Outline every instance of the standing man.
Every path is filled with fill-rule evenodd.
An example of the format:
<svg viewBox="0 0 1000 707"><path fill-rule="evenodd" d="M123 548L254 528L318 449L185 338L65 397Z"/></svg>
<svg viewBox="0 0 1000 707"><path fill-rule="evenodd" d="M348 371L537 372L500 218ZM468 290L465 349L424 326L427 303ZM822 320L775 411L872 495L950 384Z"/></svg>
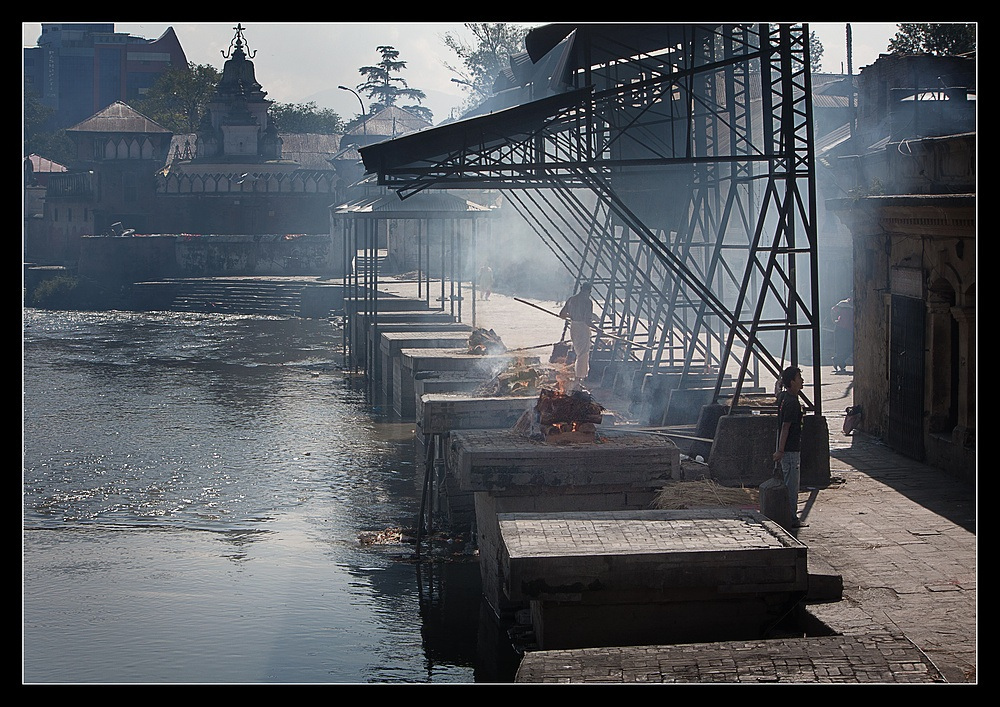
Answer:
<svg viewBox="0 0 1000 707"><path fill-rule="evenodd" d="M833 359L834 373L847 373L847 359L853 355L853 303L851 298L846 298L837 303L831 310L831 316L834 322L834 341L835 353Z"/></svg>
<svg viewBox="0 0 1000 707"><path fill-rule="evenodd" d="M593 319L593 304L591 298L591 283L582 283L578 293L570 297L560 311L559 316L570 321L570 329L571 339L576 357L575 366L575 381L577 386L581 386L589 371L589 355L591 347L591 327Z"/></svg>
<svg viewBox="0 0 1000 707"><path fill-rule="evenodd" d="M803 381L800 367L792 366L785 369L781 375L782 390L777 397L778 415L778 428L776 450L773 455L773 460L780 463L784 482L787 488L791 508L792 528L799 528L805 525L798 520L797 507L800 478L802 410L799 400L799 394L803 387Z"/></svg>
<svg viewBox="0 0 1000 707"><path fill-rule="evenodd" d="M485 300L489 300L492 292L494 279L492 269L489 265L484 263L480 270L478 275L480 291L480 299Z"/></svg>

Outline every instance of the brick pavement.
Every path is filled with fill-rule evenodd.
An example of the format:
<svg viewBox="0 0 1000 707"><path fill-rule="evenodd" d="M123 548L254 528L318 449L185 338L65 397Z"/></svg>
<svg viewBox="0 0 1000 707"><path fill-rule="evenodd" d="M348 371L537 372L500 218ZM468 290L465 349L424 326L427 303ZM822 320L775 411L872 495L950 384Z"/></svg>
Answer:
<svg viewBox="0 0 1000 707"><path fill-rule="evenodd" d="M900 631L933 661L948 682L976 682L977 657L977 553L975 488L940 471L894 453L878 441L856 432L853 437L846 437L831 423L831 484L824 489L804 488L799 501L810 526L798 530L798 538L810 548L810 568L830 567L842 576L844 586L842 602L810 606L811 612L835 630L858 635L871 630L871 624L888 625Z"/></svg>
<svg viewBox="0 0 1000 707"><path fill-rule="evenodd" d="M728 684L881 683L941 683L940 675L921 652L896 631L868 631L860 636L827 636L804 639L780 639L710 643L693 643L669 646L644 646L573 650L542 651L527 654L519 667L517 683L724 683Z"/></svg>
<svg viewBox="0 0 1000 707"><path fill-rule="evenodd" d="M972 487L940 471L897 455L876 440L857 433L847 438L831 420L831 483L823 488L805 487L800 495L800 510L809 525L796 531L796 537L808 547L809 573L840 574L844 584L842 601L809 604L806 611L837 635L721 643L592 649L527 653L518 674L518 682L573 682L890 683L977 683L977 559L975 491Z"/></svg>

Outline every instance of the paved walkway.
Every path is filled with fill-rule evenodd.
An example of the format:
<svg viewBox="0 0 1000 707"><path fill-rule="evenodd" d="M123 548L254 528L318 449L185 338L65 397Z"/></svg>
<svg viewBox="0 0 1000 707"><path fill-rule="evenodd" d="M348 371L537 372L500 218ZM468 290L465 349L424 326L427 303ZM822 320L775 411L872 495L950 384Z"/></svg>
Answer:
<svg viewBox="0 0 1000 707"><path fill-rule="evenodd" d="M797 537L809 547L811 571L819 571L825 564L843 577L843 602L811 606L811 612L839 632L864 632L870 623L895 627L931 659L948 682L976 682L977 648L977 570L976 503L974 488L937 470L894 453L884 445L859 433L847 439L838 431L831 433L831 485L821 489L804 489L799 501L810 526L798 530Z"/></svg>
<svg viewBox="0 0 1000 707"><path fill-rule="evenodd" d="M672 681L683 674L700 681L712 680L705 665L713 652L716 666L741 665L748 671L743 678L754 681L923 682L941 680L951 683L977 683L977 509L975 488L941 471L909 459L857 431L851 437L841 433L844 409L852 403L852 375L836 375L829 366L823 370L823 408L830 427L831 483L824 488L801 488L800 511L809 525L796 531L797 538L808 546L810 573L840 574L844 584L842 601L809 605L810 612L844 638L809 638L784 647L770 644L778 663L729 643L707 649L694 663L699 669L685 674L676 664L671 669L640 660L648 648L633 653L632 671L620 667L628 649L601 649L591 654L590 666L598 670L618 664L596 678L580 664L574 678L613 682ZM494 293L488 302L476 302L477 326L494 329L508 347L535 346L560 340L562 321L505 295ZM569 674L556 663L526 679L564 681ZM720 681L741 679L738 672L720 669L712 674ZM395 285L397 293L411 295L409 284ZM560 303L546 303L526 298L556 312ZM471 323L468 298L465 302L465 321Z"/></svg>

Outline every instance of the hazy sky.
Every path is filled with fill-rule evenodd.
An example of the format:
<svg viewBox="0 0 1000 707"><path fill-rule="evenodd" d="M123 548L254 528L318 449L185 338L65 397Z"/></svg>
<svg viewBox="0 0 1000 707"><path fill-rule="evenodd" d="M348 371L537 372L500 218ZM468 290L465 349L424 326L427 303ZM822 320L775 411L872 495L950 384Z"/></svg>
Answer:
<svg viewBox="0 0 1000 707"><path fill-rule="evenodd" d="M318 106L332 109L348 120L361 111L358 98L349 92L337 89L338 84L355 88L360 81L359 67L377 64L380 59L377 46L390 45L399 50L399 59L407 62L407 69L400 74L410 86L424 91L428 96L422 104L433 111L435 124L443 120L464 100L461 87L449 80L455 75L443 66L445 62L459 64L455 55L445 47L442 38L449 32L472 39L461 23L259 23L242 21L249 50L256 53L253 59L257 79L272 100L285 103L315 102ZM115 22L115 30L151 39L157 38L169 27L173 27L189 61L198 64L211 64L220 70L225 60L221 52L228 49L234 34L235 23L141 22ZM853 39L853 69L855 73L876 60L886 49L897 28L895 23L851 23ZM816 32L824 47L822 66L824 73L846 72L846 23L812 23L809 30ZM41 23L22 23L23 46L34 46L41 32ZM526 26L539 23L517 22ZM369 99L362 97L366 108Z"/></svg>

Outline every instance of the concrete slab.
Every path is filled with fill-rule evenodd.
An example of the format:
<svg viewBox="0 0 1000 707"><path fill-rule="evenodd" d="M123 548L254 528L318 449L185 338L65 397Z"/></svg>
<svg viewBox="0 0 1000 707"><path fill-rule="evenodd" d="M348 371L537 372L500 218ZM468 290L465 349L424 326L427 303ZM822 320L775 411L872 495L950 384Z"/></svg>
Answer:
<svg viewBox="0 0 1000 707"><path fill-rule="evenodd" d="M394 363L403 349L447 349L467 347L470 330L403 331L384 331L379 327L379 370L375 372L376 380L380 380L382 390L386 400L392 400L393 372Z"/></svg>
<svg viewBox="0 0 1000 707"><path fill-rule="evenodd" d="M393 364L393 410L403 420L415 420L416 400L414 386L414 378L424 372L446 372L471 377L482 376L483 380L491 379L516 359L521 359L528 365L537 365L540 361L539 356L527 356L511 354L492 354L482 355L469 353L467 347L461 348L427 349L402 349Z"/></svg>
<svg viewBox="0 0 1000 707"><path fill-rule="evenodd" d="M534 440L512 430L465 430L452 433L449 444L449 466L463 487L469 490L513 494L537 494L540 488L576 488L596 485L603 486L624 484L630 488L659 488L667 480L680 477L679 449L666 437L602 428L598 431L598 441L593 443L552 444Z"/></svg>
<svg viewBox="0 0 1000 707"><path fill-rule="evenodd" d="M500 513L640 510L650 508L665 481L680 476L680 454L675 444L667 438L611 429L599 430L599 442L556 445L530 439L519 432L507 429L454 431L448 436L447 465L449 476L456 477L460 490L474 492L480 567L484 597L498 615L523 606L523 602L513 602L504 595L500 583L500 538L497 518Z"/></svg>
<svg viewBox="0 0 1000 707"><path fill-rule="evenodd" d="M461 374L450 374L446 372L425 372L414 379L415 400L427 394L452 393L461 393L472 394L479 389L489 380L482 377L471 377Z"/></svg>
<svg viewBox="0 0 1000 707"><path fill-rule="evenodd" d="M417 437L424 445L435 444L434 437L441 438L437 448L446 448L448 436L452 431L466 429L510 429L523 413L537 402L537 394L532 396L491 396L477 395L471 392L428 393L417 397L416 426ZM449 473L445 462L442 482L436 485L436 504L452 527L465 529L475 521L474 497L472 492L460 488L453 474ZM477 387L482 386L484 381L474 381ZM422 381L418 380L414 382L418 389Z"/></svg>
<svg viewBox="0 0 1000 707"><path fill-rule="evenodd" d="M511 429L526 410L533 408L538 399L538 394L522 396L482 396L459 392L424 394L417 401L417 421L418 431L424 435L449 433L453 431L471 429Z"/></svg>
<svg viewBox="0 0 1000 707"><path fill-rule="evenodd" d="M378 311L373 317L359 312L349 312L347 326L348 335L352 343L352 362L365 366L365 348L377 352L379 347L377 336L379 329L389 324L434 324L441 327L447 327L456 323L455 317L443 310L431 310L425 309L390 311Z"/></svg>
<svg viewBox="0 0 1000 707"><path fill-rule="evenodd" d="M755 510L719 509L499 514L501 587L511 602L529 601L536 642L543 649L758 638L790 611L808 591L807 547Z"/></svg>
<svg viewBox="0 0 1000 707"><path fill-rule="evenodd" d="M774 465L772 456L775 446L777 423L776 415L724 415L719 419L708 460L711 477L722 485L758 486L772 476ZM801 483L805 485L824 485L830 482L830 458L829 435L825 416L807 415L803 419L802 438Z"/></svg>

